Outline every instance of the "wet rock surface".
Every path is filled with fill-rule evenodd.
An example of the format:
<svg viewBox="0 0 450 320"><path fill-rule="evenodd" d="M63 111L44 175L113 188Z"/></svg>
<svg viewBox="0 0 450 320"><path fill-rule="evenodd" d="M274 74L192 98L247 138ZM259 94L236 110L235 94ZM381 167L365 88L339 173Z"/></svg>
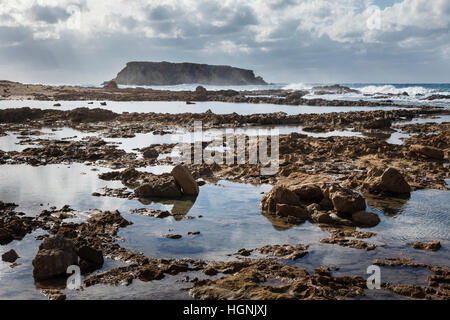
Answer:
<svg viewBox="0 0 450 320"><path fill-rule="evenodd" d="M314 274L310 274L304 269L280 264L273 260L243 262L237 265L223 264L214 266L215 270L231 273L231 276L219 278L215 280L196 280L190 294L197 299L217 299L224 300L249 299L253 300L304 299L310 300L319 299L331 299L348 298L364 295L365 279L358 277L333 277L329 269L320 267ZM276 280L277 286L269 283ZM215 273L209 270L209 274Z"/></svg>
<svg viewBox="0 0 450 320"><path fill-rule="evenodd" d="M123 113L118 114L105 110L76 109L71 111L20 108L0 111L0 133L18 135L19 144L34 146L20 151L0 152L0 164L26 164L36 166L78 162L117 170L100 173L99 180L118 181L124 185L98 189L95 195L142 201L130 213L147 216L149 221L162 222L188 220L193 218L187 214L200 190L198 182L213 184L220 180L273 184L272 190L261 196L261 213L279 230L286 230L303 223L328 232L329 236L314 244L336 250L350 250L331 245L376 253L385 249L371 239L376 233L359 229L376 227L380 221L381 213L369 211L375 201L405 201L413 191L426 188L448 190L449 167L445 163L450 159L449 123L415 124L402 125L400 121L411 120L419 116L437 116L449 113L445 110L432 108L403 110L316 114L287 115L282 113L245 115L231 114L220 115L209 112L194 114ZM45 270L38 261L51 261L52 270L36 271L40 278L67 276L61 266L76 259L86 277L83 286L106 285L129 285L136 279L144 282L157 281L176 274L201 271L202 276L214 278L192 280L191 296L200 299L345 299L364 295L366 280L358 277L334 277L329 267L317 267L314 273L287 264L309 259L316 253L305 245L268 245L240 249L231 258L239 261L204 261L200 259L165 259L147 256L126 248L118 234L131 223L116 210L93 210L88 213L89 218L79 221L79 212L67 206L44 210L34 218L16 211L16 205L0 202L0 245L7 245L37 230L45 230L47 234L34 237L40 242L62 237L73 245L51 246L36 256L36 270ZM246 127L265 125L301 125L314 132L328 132L342 129L388 135L396 131L412 134L402 140L403 144L393 144L375 136L353 137L313 137L296 133L280 135L280 164L275 176L261 176L261 165L196 164L184 165L181 172L158 175L141 170L158 164L174 166L173 160L159 156L170 153L174 144L153 145L127 152L108 140L116 138L127 139L142 133L162 135L190 126L198 119L211 128ZM281 93L281 98L244 97L238 92L210 92L203 88L191 93L173 93L153 92L137 89L118 89L111 87L106 90L85 89L58 91L57 98L68 99L88 92L88 100L126 100L132 97L167 100L266 102L294 105L305 103L320 105L340 105L342 102L304 101L305 92ZM376 261L380 265L425 268L435 273L427 279L428 286L383 283L382 289L404 297L420 299L448 299L448 269L398 259ZM157 235L159 240L170 245L186 245L208 236L208 229L170 230L165 240L163 231ZM67 127L99 136L90 138L47 140L43 135L44 127L60 128ZM433 252L439 245L431 243L404 244L426 250L417 254L440 255L444 250ZM126 266L97 272L107 259L122 261ZM142 207L153 202L173 206L171 210ZM57 291L43 291L49 298L64 299L64 292ZM190 203L181 209L178 200ZM341 88L323 88L319 90L346 90ZM46 98L53 88L41 95ZM151 218L169 218L164 221ZM171 197L174 202L163 200ZM202 143L203 151L208 143Z"/></svg>

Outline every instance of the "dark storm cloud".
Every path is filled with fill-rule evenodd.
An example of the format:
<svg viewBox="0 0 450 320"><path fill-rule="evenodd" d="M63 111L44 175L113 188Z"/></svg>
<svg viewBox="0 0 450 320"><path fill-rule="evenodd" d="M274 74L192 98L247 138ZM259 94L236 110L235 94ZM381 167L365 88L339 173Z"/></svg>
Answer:
<svg viewBox="0 0 450 320"><path fill-rule="evenodd" d="M70 13L63 8L57 7L42 6L36 4L31 7L30 11L33 18L37 21L42 21L50 24L54 24L60 21L66 21L70 17Z"/></svg>
<svg viewBox="0 0 450 320"><path fill-rule="evenodd" d="M144 5L138 1L123 2L123 7L114 11L84 0L78 4L83 15L80 30L65 28L63 23L56 26L55 23L67 20L70 16L63 7L44 7L34 6L24 11L27 18L31 15L34 19L51 24L48 30L41 23L33 24L25 19L26 27L0 27L0 78L24 81L62 83L99 83L112 78L129 61L164 61L224 64L251 69L271 82L373 82L396 81L401 82L444 81L448 76L450 61L446 52L450 54L448 20L442 19L431 19L429 24L414 23L421 13L411 15L411 19L406 19L393 27L369 32L364 28L365 20L353 25L355 17L344 19L337 24L331 24L341 16L333 16L337 2L327 6L327 0L302 1L284 0L263 3L264 10L250 2L236 1L231 3L222 1L187 1ZM14 19L6 13L0 23L14 24ZM306 4L302 11L295 12L300 4ZM441 6L441 10L432 12L445 12L449 7ZM425 0L403 0L412 3Z"/></svg>

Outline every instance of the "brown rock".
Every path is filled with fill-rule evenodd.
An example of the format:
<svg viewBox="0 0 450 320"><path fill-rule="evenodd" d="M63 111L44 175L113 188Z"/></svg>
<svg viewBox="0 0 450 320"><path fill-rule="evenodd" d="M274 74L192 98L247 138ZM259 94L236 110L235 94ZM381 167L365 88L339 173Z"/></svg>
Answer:
<svg viewBox="0 0 450 320"><path fill-rule="evenodd" d="M157 265L148 264L150 265L145 265L139 269L138 274L138 279L145 282L155 280L159 280L163 278L164 278L164 274L161 269L156 266Z"/></svg>
<svg viewBox="0 0 450 320"><path fill-rule="evenodd" d="M146 148L143 152L143 157L146 159L154 159L158 158L159 154L160 153L156 150L152 148Z"/></svg>
<svg viewBox="0 0 450 320"><path fill-rule="evenodd" d="M372 193L385 192L391 194L409 194L411 190L409 185L401 173L397 169L390 167L383 171L382 169L378 168L373 168L368 171L367 177L364 183L363 188L367 190Z"/></svg>
<svg viewBox="0 0 450 320"><path fill-rule="evenodd" d="M380 219L377 214L370 212L362 211L358 211L360 212L353 213L352 216L352 220L357 226L366 227L373 227L379 224L380 223Z"/></svg>
<svg viewBox="0 0 450 320"><path fill-rule="evenodd" d="M0 245L2 245L6 244L10 242L14 239L12 234L10 230L5 228L0 228Z"/></svg>
<svg viewBox="0 0 450 320"><path fill-rule="evenodd" d="M441 245L439 241L431 241L429 242L418 242L413 244L413 248L421 250L434 251L436 251L440 249L441 247Z"/></svg>
<svg viewBox="0 0 450 320"><path fill-rule="evenodd" d="M332 202L334 207L338 214L351 214L365 209L366 207L365 201L363 197L359 194L349 189L340 188L330 194L330 198Z"/></svg>
<svg viewBox="0 0 450 320"><path fill-rule="evenodd" d="M410 148L410 153L427 157L428 158L437 159L435 160L440 160L444 159L444 152L440 149L434 147L418 145L412 145Z"/></svg>
<svg viewBox="0 0 450 320"><path fill-rule="evenodd" d="M100 267L103 265L104 261L102 251L94 249L94 248L87 246L83 246L77 250L76 251L78 255L81 259L86 260Z"/></svg>
<svg viewBox="0 0 450 320"><path fill-rule="evenodd" d="M199 188L197 183L191 174L185 166L181 165L176 165L178 166L174 167L171 173L173 176L176 182L181 186L183 194L193 196L197 196L199 193Z"/></svg>
<svg viewBox="0 0 450 320"><path fill-rule="evenodd" d="M15 250L11 249L11 250L7 252L2 255L2 260L6 262L13 263L19 258L19 257Z"/></svg>
<svg viewBox="0 0 450 320"><path fill-rule="evenodd" d="M146 198L156 197L161 198L178 198L182 197L182 193L178 185L173 177L168 175L153 176L148 182L141 185L135 189L135 194L137 197Z"/></svg>
<svg viewBox="0 0 450 320"><path fill-rule="evenodd" d="M306 209L299 206L295 206L284 204L277 204L276 207L276 215L284 217L291 216L293 216L301 218L308 219L310 216L309 212Z"/></svg>
<svg viewBox="0 0 450 320"><path fill-rule="evenodd" d="M364 123L363 127L366 129L380 129L387 128L391 127L391 122L389 119L381 118L378 118L374 119L365 123Z"/></svg>
<svg viewBox="0 0 450 320"><path fill-rule="evenodd" d="M55 237L44 239L43 243L40 245L38 253L32 262L34 268L33 271L33 275L36 280L42 280L54 278L66 274L67 268L71 265L78 265L78 258L72 240L60 237Z"/></svg>
<svg viewBox="0 0 450 320"><path fill-rule="evenodd" d="M320 187L316 185L312 184L305 184L303 185L302 185L292 189L298 196L302 201L318 203L324 198L323 193Z"/></svg>
<svg viewBox="0 0 450 320"><path fill-rule="evenodd" d="M283 186L279 185L275 185L272 189L267 195L265 195L261 201L261 208L266 211L270 212L275 213L277 204L299 205L300 200L297 194Z"/></svg>

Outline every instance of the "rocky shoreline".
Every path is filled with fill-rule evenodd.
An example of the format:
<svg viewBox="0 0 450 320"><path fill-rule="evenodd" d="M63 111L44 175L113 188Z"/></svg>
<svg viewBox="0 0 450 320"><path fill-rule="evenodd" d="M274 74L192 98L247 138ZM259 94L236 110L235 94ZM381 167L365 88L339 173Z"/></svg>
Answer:
<svg viewBox="0 0 450 320"><path fill-rule="evenodd" d="M117 113L108 110L80 108L68 111L20 108L0 110L0 132L6 135L19 131L23 145L34 145L21 151L0 151L0 165L26 164L34 166L80 163L104 167L111 171L99 173L98 180L119 182L124 188L107 189L92 195L130 199L180 199L198 196L201 184L223 180L272 185L272 190L261 196L261 213L276 224L289 228L307 222L316 225L330 235L319 243L366 251L375 251L384 245L370 242L375 233L368 231L381 221L376 213L366 211L366 203L374 208L391 198L405 202L413 191L423 189L450 190L445 180L449 179L450 123L401 123L421 117L434 117L450 114L446 108L414 108L400 110L317 114L286 115L282 113L245 115L232 114L220 115L210 112L193 114ZM63 267L77 263L85 276L84 288L100 284L115 285L130 285L136 279L143 281L158 281L167 276L198 271L205 277L189 279L191 297L198 299L346 299L365 296L366 280L359 276L337 276L333 267L317 266L313 273L299 267L286 265L286 261L301 260L309 254L309 246L283 244L244 248L235 253L233 261L207 261L200 259L167 259L152 257L124 248L117 242L119 230L132 225L117 211L93 210L83 222L64 222L79 213L68 205L60 209L42 210L35 218L16 211L16 204L0 202L0 244L4 245L23 238L35 230L44 230L49 234L36 241L42 241L33 263L36 282L63 275L64 268L48 270L49 261L64 261ZM178 167L168 174L156 174L136 170L155 165L175 165L170 157L159 157L170 152L175 144L158 144L128 152L105 140L110 137L128 139L139 133L151 133L162 136L180 128L189 131L196 120L211 128L230 128L269 125L299 125L311 132L330 132L336 130L350 130L363 133L364 137L316 137L294 132L280 136L280 165L274 176L260 176L261 164L194 164ZM88 100L96 98L112 100L128 99L142 93L146 97L195 101L195 95L203 94L209 102L224 99L224 93L171 93L167 95L137 89L115 90L70 88L65 92L50 88L24 88L19 86L16 93L42 92L32 97L51 100L77 99ZM405 297L423 299L450 299L448 285L450 271L446 268L397 259L377 261L373 264L385 266L404 266L426 268L435 273L427 279L429 286L382 284L383 290ZM66 139L44 139L39 132L44 126L56 129L67 127L97 135L78 140ZM136 209L133 214L155 218L195 219L185 214L158 210ZM398 130L411 135L403 139L403 144L390 144L378 136L389 135ZM106 258L123 261L127 266L96 272ZM440 243L407 244L419 250L439 251ZM53 300L65 299L63 291L45 289L43 293ZM4 259L14 267L19 253L10 252ZM300 97L293 99L286 97L282 101L293 105L306 104ZM165 234L171 241L183 241L182 235ZM240 100L232 93L227 101ZM200 235L199 231L192 231L189 236ZM208 143L202 143L203 151Z"/></svg>
<svg viewBox="0 0 450 320"><path fill-rule="evenodd" d="M418 106L399 105L390 99L394 96L380 96L376 94L371 95L378 101L358 100L332 100L320 98L305 98L310 92L316 95L352 93L352 89L337 85L312 88L311 90L264 90L248 91L224 90L210 91L199 85L195 91L176 91L140 88L119 88L114 81L110 81L103 87L57 86L26 84L8 81L0 81L0 100L28 100L51 101L138 101L184 101L188 104L205 101L259 104L263 103L268 104L298 106L331 106L335 107L342 106L363 106L374 107L387 106L407 108L413 108ZM435 98L446 99L449 97L443 96ZM54 104L59 107L59 102Z"/></svg>

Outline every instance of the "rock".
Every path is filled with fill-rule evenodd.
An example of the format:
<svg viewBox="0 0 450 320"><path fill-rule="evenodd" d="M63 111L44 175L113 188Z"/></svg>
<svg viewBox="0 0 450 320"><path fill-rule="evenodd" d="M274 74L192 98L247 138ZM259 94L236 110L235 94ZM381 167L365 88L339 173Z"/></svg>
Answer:
<svg viewBox="0 0 450 320"><path fill-rule="evenodd" d="M363 211L359 211L352 214L352 220L357 226L366 227L373 227L379 224L380 223L380 219L377 214L370 212Z"/></svg>
<svg viewBox="0 0 450 320"><path fill-rule="evenodd" d="M104 88L109 89L118 89L118 86L116 82L112 80L110 81L109 81L104 84Z"/></svg>
<svg viewBox="0 0 450 320"><path fill-rule="evenodd" d="M175 85L187 83L192 83L216 85L263 85L268 84L261 78L255 76L253 71L227 66L220 66L203 64L187 63L153 62L129 62L124 69L120 71L114 80L117 84L126 85Z"/></svg>
<svg viewBox="0 0 450 320"><path fill-rule="evenodd" d="M13 263L19 258L19 257L15 250L11 249L11 250L7 252L2 255L2 260L6 262Z"/></svg>
<svg viewBox="0 0 450 320"><path fill-rule="evenodd" d="M246 256L250 256L253 250L248 250L244 248L240 249L236 252L236 255Z"/></svg>
<svg viewBox="0 0 450 320"><path fill-rule="evenodd" d="M95 270L98 269L102 267L104 262L103 255L103 253L99 250L87 246L83 246L75 251L77 252L77 253L81 260L87 261L89 265L93 268L95 267L94 271Z"/></svg>
<svg viewBox="0 0 450 320"><path fill-rule="evenodd" d="M160 268L159 269L156 265L148 264L150 265L145 265L139 269L138 274L138 279L142 281L146 282L154 280L159 280L163 278L164 278L164 274Z"/></svg>
<svg viewBox="0 0 450 320"><path fill-rule="evenodd" d="M178 166L174 167L171 173L175 180L182 189L183 194L193 196L197 196L199 193L199 189L198 184L186 167L182 165L176 165Z"/></svg>
<svg viewBox="0 0 450 320"><path fill-rule="evenodd" d="M324 197L323 193L320 187L316 185L312 184L305 184L294 188L292 191L297 194L298 197L303 201L316 203L320 203L321 201Z"/></svg>
<svg viewBox="0 0 450 320"><path fill-rule="evenodd" d="M363 128L368 129L382 129L391 127L391 122L389 119L381 118L378 118L371 120L363 124Z"/></svg>
<svg viewBox="0 0 450 320"><path fill-rule="evenodd" d="M156 150L152 148L145 148L143 152L143 157L146 159L154 159L158 158L159 154L160 153Z"/></svg>
<svg viewBox="0 0 450 320"><path fill-rule="evenodd" d="M285 98L287 102L293 102L300 99L304 96L308 94L309 92L305 90L300 90L302 91L295 91L285 96L287 97Z"/></svg>
<svg viewBox="0 0 450 320"><path fill-rule="evenodd" d="M366 208L365 200L360 194L349 189L342 188L338 188L337 190L330 193L330 198L333 205L338 214L344 215L349 214L363 210Z"/></svg>
<svg viewBox="0 0 450 320"><path fill-rule="evenodd" d="M3 245L8 243L14 240L13 235L11 231L9 229L3 228L0 227L0 245Z"/></svg>
<svg viewBox="0 0 450 320"><path fill-rule="evenodd" d="M44 294L44 295L48 297L49 300L61 301L66 300L66 295L56 289L44 289L40 291Z"/></svg>
<svg viewBox="0 0 450 320"><path fill-rule="evenodd" d="M306 219L310 218L310 214L309 213L306 209L299 206L295 206L284 204L277 204L276 207L276 215L284 217L290 216L294 216L300 218Z"/></svg>
<svg viewBox="0 0 450 320"><path fill-rule="evenodd" d="M65 275L68 267L72 265L78 265L78 260L73 241L62 237L46 238L39 247L39 250L32 262L34 268L33 271L33 275L36 280L44 280L54 278L60 276Z"/></svg>
<svg viewBox="0 0 450 320"><path fill-rule="evenodd" d="M179 186L175 180L172 175L164 174L166 175L155 176L149 177L148 182L140 185L134 192L137 197L144 198L151 198L153 197L174 199L182 197L182 193Z"/></svg>
<svg viewBox="0 0 450 320"><path fill-rule="evenodd" d="M277 204L299 205L300 200L296 193L292 191L281 185L275 185L272 189L267 195L265 195L261 201L261 208L265 211L272 212L270 213L275 213Z"/></svg>
<svg viewBox="0 0 450 320"><path fill-rule="evenodd" d="M434 147L418 145L412 145L410 148L410 153L415 155L422 156L433 159L440 160L444 159L444 154L443 150Z"/></svg>
<svg viewBox="0 0 450 320"><path fill-rule="evenodd" d="M373 168L368 171L367 177L363 185L363 189L365 189L372 193L376 193L383 192L390 194L409 194L411 190L409 185L401 173L397 169L390 167L383 171L379 168Z"/></svg>
<svg viewBox="0 0 450 320"><path fill-rule="evenodd" d="M167 234L163 235L164 238L173 239L178 239L182 238L182 236L177 234Z"/></svg>
<svg viewBox="0 0 450 320"><path fill-rule="evenodd" d="M421 250L434 251L438 251L441 247L441 245L439 241L432 241L428 242L418 242L413 244L413 248Z"/></svg>

